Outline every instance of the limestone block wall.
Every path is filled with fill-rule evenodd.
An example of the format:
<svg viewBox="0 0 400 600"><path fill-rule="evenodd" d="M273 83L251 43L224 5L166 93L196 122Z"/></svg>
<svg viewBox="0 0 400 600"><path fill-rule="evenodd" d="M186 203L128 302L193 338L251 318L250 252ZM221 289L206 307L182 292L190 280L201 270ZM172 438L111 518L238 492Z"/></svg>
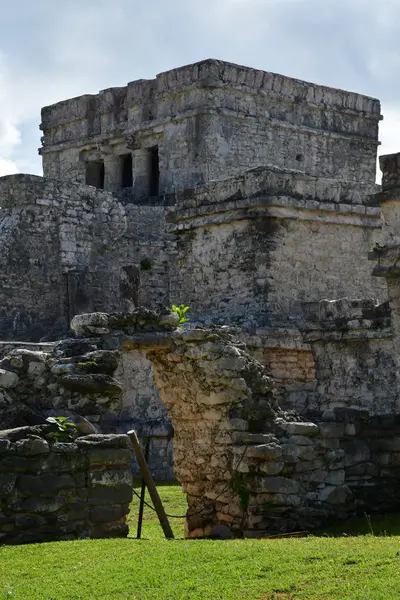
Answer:
<svg viewBox="0 0 400 600"><path fill-rule="evenodd" d="M365 205L368 194L376 190L375 186L356 186L350 183L339 183L305 176L295 172L257 169L242 176L210 184L190 194L177 195L177 209L168 215L172 230L176 233L178 250L171 279L171 300L176 303L184 302L189 305L194 319L207 323L228 323L254 329L260 327L295 327L302 317L301 302L351 294L355 297L373 295L383 300L387 297L384 283L373 279L367 254L369 249L382 235L379 207Z"/></svg>
<svg viewBox="0 0 400 600"><path fill-rule="evenodd" d="M306 322L302 325L304 340L310 344L315 362L317 384L314 404L308 408L329 409L339 407L363 408L369 410L371 414L397 414L399 410L397 370L390 311L388 302L381 304L370 299L358 300L343 299L336 301L324 301L306 304L304 308Z"/></svg>
<svg viewBox="0 0 400 600"><path fill-rule="evenodd" d="M60 102L42 109L43 146L41 151L45 176L83 183L85 175L85 152L104 159L105 164L114 155L158 145L160 160L160 194L169 193L178 189L189 188L226 175L234 175L254 166L270 164L286 168L297 168L314 175L357 181L374 181L380 105L378 100L357 94L320 86L271 73L212 59L159 74L154 80L130 82L127 86L103 90L96 95L87 95Z"/></svg>
<svg viewBox="0 0 400 600"><path fill-rule="evenodd" d="M251 352L259 362L266 366L268 372L274 381L276 388L276 393L281 407L288 410L293 409L300 412L305 412L313 407L313 399L316 386L315 369L315 365L311 350L304 350L281 348L282 349L264 347Z"/></svg>
<svg viewBox="0 0 400 600"><path fill-rule="evenodd" d="M65 540L85 538L124 537L129 533L126 518L132 497L131 454L128 437L121 435L94 435L79 438L73 443L52 443L40 438L23 438L13 442L0 436L0 544L11 544Z"/></svg>
<svg viewBox="0 0 400 600"><path fill-rule="evenodd" d="M124 207L110 194L85 185L69 184L28 175L15 175L0 178L0 220L2 231L0 243L0 338L38 341L44 337L52 339L68 330L69 322L73 315L88 310L127 310L141 303L151 304L168 303L168 253L174 242L164 232L165 209L161 207Z"/></svg>
<svg viewBox="0 0 400 600"><path fill-rule="evenodd" d="M248 489L248 504L242 515L247 528L244 535L251 537L263 536L266 532L310 530L357 515L399 511L400 489L399 451L400 445L399 414L371 416L367 410L359 409L338 408L315 413L312 422L280 421L281 432L274 436L241 434L242 442L246 444L247 451L237 469L244 489ZM220 507L221 514L220 519L230 524L235 522L232 506ZM242 456L242 446L236 449L236 456Z"/></svg>

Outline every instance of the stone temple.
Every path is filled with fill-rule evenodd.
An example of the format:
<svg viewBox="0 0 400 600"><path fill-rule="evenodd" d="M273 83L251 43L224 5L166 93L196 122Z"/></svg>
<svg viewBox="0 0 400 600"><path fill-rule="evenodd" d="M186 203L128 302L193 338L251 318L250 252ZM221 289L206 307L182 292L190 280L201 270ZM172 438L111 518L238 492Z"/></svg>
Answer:
<svg viewBox="0 0 400 600"><path fill-rule="evenodd" d="M311 348L311 333L304 336L305 316L302 306L329 298L373 298L383 302L388 298L384 279L373 277L367 252L383 238L379 193L382 189L375 182L380 106L378 99L211 59L160 74L153 80L141 80L44 107L41 114L43 177L22 174L0 177L0 337L4 353L13 347L48 349L55 340L70 336L69 325L75 314L129 312L141 305L151 308L183 303L190 306L191 326L230 325L254 357L265 365L276 386L281 408L305 413L321 408L321 385L317 384L316 367L327 377ZM172 475L172 429L154 383L152 364L139 349L122 355L115 376L123 385L122 408L110 410L101 425L104 431L126 431L130 427L159 436L154 444L153 471L158 478Z"/></svg>

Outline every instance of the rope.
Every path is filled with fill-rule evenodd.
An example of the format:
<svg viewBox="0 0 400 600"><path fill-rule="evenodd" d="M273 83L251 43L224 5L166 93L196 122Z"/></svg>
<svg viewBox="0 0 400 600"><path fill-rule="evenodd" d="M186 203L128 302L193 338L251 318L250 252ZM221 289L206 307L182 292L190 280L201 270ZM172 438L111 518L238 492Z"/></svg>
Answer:
<svg viewBox="0 0 400 600"><path fill-rule="evenodd" d="M193 516L198 515L206 511L208 512L209 509L204 508L197 511L191 513L187 513L184 515L177 515L165 514L169 518L182 519ZM232 473L236 473L240 465L244 458L248 448L246 445L245 448L240 459L238 463ZM214 502L220 498L223 493L230 487L231 483L230 481L221 491L214 500ZM143 499L143 503L150 509L155 512L157 512L155 508L150 504ZM134 495L141 499L140 495L139 495L134 488L133 491Z"/></svg>

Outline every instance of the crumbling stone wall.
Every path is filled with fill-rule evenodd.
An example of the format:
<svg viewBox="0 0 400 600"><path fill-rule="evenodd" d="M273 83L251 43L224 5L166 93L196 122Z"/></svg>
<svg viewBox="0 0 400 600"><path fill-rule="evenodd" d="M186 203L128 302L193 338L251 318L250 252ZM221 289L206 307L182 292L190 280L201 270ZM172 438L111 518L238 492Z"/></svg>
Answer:
<svg viewBox="0 0 400 600"><path fill-rule="evenodd" d="M115 336L112 332L113 315L78 315L71 325L78 335L106 336L107 344L114 344L123 353L143 351L154 366L155 380L174 427L174 471L187 495L188 505L186 535L190 537L243 535L252 536L319 527L328 522L347 518L357 512L398 509L399 496L398 447L399 442L398 415L370 415L367 410L342 408L314 411L307 421L294 411L284 412L276 401L273 382L262 365L248 354L230 328L180 329L173 331L161 323L153 332L132 330L124 336Z"/></svg>
<svg viewBox="0 0 400 600"><path fill-rule="evenodd" d="M125 537L128 533L126 518L132 497L131 454L128 435L92 435L78 438L74 443L51 443L39 437L32 436L13 440L10 432L0 432L0 544L11 544L88 538ZM14 437L18 437L18 430L13 430Z"/></svg>
<svg viewBox="0 0 400 600"><path fill-rule="evenodd" d="M66 364L74 365L66 381L83 383L88 375L78 371L93 356L97 357L98 366L110 364L105 358L119 354L127 358L123 361L126 377L131 366L143 361L143 353L153 365L155 382L174 429L174 471L187 496L188 505L186 535L190 537L243 535L250 536L320 527L328 522L347 518L359 512L382 510L398 510L400 474L398 470L400 436L398 411L378 413L378 406L371 405L371 411L358 407L321 407L302 415L293 410L284 412L277 401L274 384L265 367L249 354L233 330L226 327L174 329L178 320L175 314L139 309L128 314L112 314L96 313L76 316L71 325L79 339L62 342L65 353L75 345L73 356L46 357L62 374ZM100 405L102 397L94 382L104 381L104 374L101 378L89 377L90 386L86 387L83 404ZM375 330L388 323L383 309L360 303L351 310L368 311L369 320L376 314ZM7 394L15 394L17 372L4 369L2 379L10 384ZM0 366L12 367L12 359L27 356L27 349L5 358ZM95 347L80 360L74 353L79 347ZM44 377L41 383L46 388L49 400L52 392ZM122 397L121 385L118 381L118 400ZM88 423L77 421L78 426L86 427Z"/></svg>

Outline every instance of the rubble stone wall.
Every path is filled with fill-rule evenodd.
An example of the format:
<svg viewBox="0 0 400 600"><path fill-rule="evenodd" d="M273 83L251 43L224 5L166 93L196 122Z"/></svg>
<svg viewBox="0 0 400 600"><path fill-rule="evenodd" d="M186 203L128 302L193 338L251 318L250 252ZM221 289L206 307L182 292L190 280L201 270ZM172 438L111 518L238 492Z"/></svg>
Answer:
<svg viewBox="0 0 400 600"><path fill-rule="evenodd" d="M74 443L50 443L40 438L27 438L13 441L0 437L0 544L12 544L88 538L125 537L128 533L126 518L132 497L131 453L128 436L93 436L79 437Z"/></svg>
<svg viewBox="0 0 400 600"><path fill-rule="evenodd" d="M61 182L28 175L15 175L0 178L0 222L2 234L0 242L0 255L2 267L0 275L0 339L38 341L42 338L55 339L68 330L70 320L76 313L94 310L128 310L142 302L148 305L168 302L168 253L173 244L165 232L165 208L130 206L125 209L112 195L89 186Z"/></svg>

